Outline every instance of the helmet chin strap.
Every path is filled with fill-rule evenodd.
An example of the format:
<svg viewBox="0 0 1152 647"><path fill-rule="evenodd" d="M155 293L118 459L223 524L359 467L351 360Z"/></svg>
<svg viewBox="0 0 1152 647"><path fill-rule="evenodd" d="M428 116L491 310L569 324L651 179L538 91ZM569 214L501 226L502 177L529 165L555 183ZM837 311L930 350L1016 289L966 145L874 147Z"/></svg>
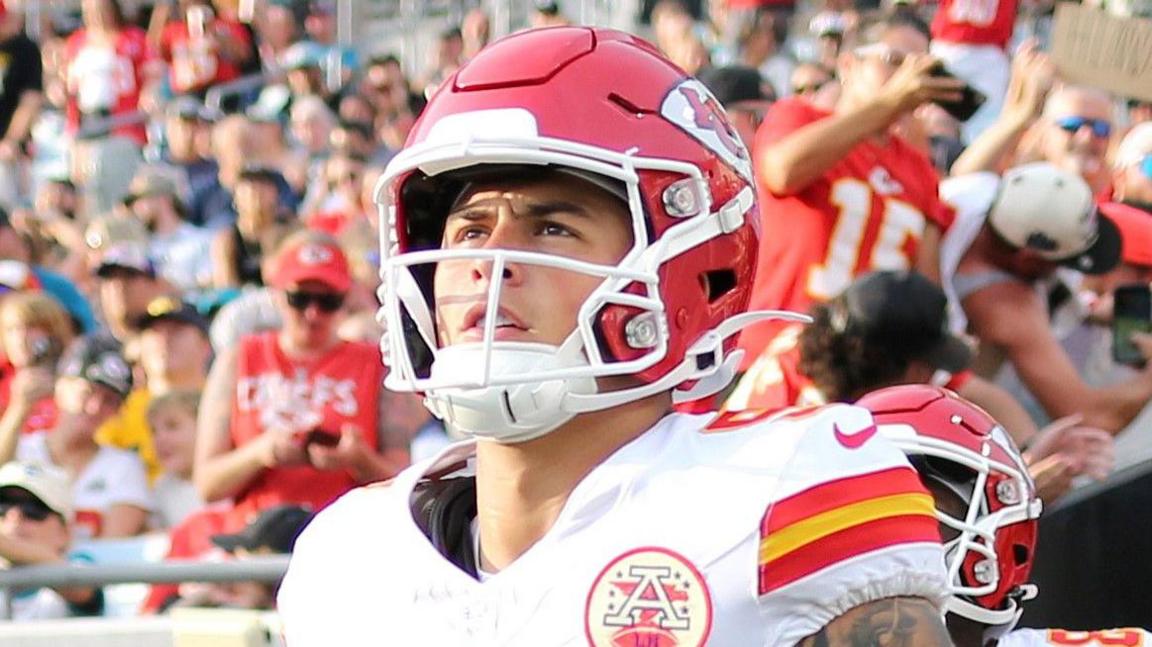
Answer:
<svg viewBox="0 0 1152 647"><path fill-rule="evenodd" d="M809 322L807 315L783 311L746 312L730 318L701 337L686 354L682 362L656 382L600 394L594 377L566 378L530 383L462 388L431 389L426 394L426 407L452 427L481 439L504 443L519 443L537 438L558 428L578 414L612 408L670 390L688 381L696 381L692 388L674 392L674 401L680 402L708 396L721 391L734 377L743 353L738 351L725 357L723 342L747 326L770 320ZM585 360L579 349L580 337L572 334L561 347L542 344L502 344L491 349L487 374L478 376L477 384L494 377L505 378L537 371L582 366ZM484 346L470 345L442 348L432 367L433 374L468 375L484 364Z"/></svg>
<svg viewBox="0 0 1152 647"><path fill-rule="evenodd" d="M1017 599L1009 598L1007 608L998 611L990 610L953 595L946 601L945 608L947 612L963 617L986 626L983 636L985 643L999 638L1014 629L1022 614L1023 608Z"/></svg>

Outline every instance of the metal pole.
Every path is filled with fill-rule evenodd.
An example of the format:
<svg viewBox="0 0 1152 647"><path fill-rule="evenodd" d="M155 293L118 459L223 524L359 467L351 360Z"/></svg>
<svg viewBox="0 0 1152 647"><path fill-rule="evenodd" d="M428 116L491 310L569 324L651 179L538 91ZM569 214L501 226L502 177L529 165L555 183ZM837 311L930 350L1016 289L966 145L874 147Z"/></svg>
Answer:
<svg viewBox="0 0 1152 647"><path fill-rule="evenodd" d="M27 566L0 570L0 587L10 591L38 587L64 588L126 583L226 582L253 581L269 582L279 580L285 574L290 559L289 555L247 557L229 562L207 562L192 560L170 560L162 562L50 565Z"/></svg>

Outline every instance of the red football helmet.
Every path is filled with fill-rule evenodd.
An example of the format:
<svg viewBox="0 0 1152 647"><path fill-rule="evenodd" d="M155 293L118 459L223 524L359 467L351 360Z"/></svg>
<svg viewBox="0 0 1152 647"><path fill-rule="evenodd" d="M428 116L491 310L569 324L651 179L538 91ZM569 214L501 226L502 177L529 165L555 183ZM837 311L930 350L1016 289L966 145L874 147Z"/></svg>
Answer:
<svg viewBox="0 0 1152 647"><path fill-rule="evenodd" d="M1026 583L1030 573L1041 504L1021 455L1003 428L982 409L943 388L925 385L905 385L878 390L863 397L857 403L873 412L881 434L901 448L936 497L937 516L941 524L952 591L948 611L989 626L986 637L993 638L1013 628L1022 611L1021 602L1035 596L1035 587ZM954 506L945 499L956 499Z"/></svg>
<svg viewBox="0 0 1152 647"><path fill-rule="evenodd" d="M512 443L544 434L577 413L611 407L665 390L698 386L683 398L696 398L723 387L733 368L731 335L755 316L732 317L746 310L759 238L749 155L713 95L645 42L624 32L598 28L566 27L520 32L488 46L439 87L376 188L381 211L382 305L389 388L423 392L431 410L463 430ZM632 215L633 246L617 266L597 265L545 254L503 249L438 250L448 203L479 174L518 174L541 168L558 169L603 187L625 201ZM463 256L491 261L495 277L507 263L546 265L604 278L587 300L569 338L558 347L497 342L489 325L483 343L437 348L429 264ZM609 393L598 393L595 377L633 374L643 385ZM493 280L487 307L491 314L498 305L501 285Z"/></svg>

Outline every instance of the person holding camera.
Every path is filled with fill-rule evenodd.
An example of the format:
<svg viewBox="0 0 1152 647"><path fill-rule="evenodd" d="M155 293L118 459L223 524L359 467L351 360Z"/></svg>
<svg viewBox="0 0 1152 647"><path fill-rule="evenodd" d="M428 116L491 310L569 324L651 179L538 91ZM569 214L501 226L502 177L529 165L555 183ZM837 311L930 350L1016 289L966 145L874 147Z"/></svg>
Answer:
<svg viewBox="0 0 1152 647"><path fill-rule="evenodd" d="M802 312L837 295L858 275L872 270L917 268L933 279L938 276L936 251L941 232L951 224L952 212L938 197L938 177L928 156L900 134L917 107L928 102L961 102L966 87L962 81L939 75L939 62L928 55L928 27L916 17L900 12L862 28L862 46L840 56L841 95L832 113L826 112L801 99L785 99L773 105L758 132L753 149L763 230L787 233L762 238L751 309L784 309ZM762 325L743 332L739 344L745 349L744 368L750 365L780 330L780 325Z"/></svg>
<svg viewBox="0 0 1152 647"><path fill-rule="evenodd" d="M72 325L65 311L54 299L42 292L14 292L6 295L0 303L0 405L0 428L11 423L25 433L50 429L56 423L57 413L52 394L55 382L55 364L74 334Z"/></svg>
<svg viewBox="0 0 1152 647"><path fill-rule="evenodd" d="M236 346L220 350L209 373L199 414L194 481L207 502L233 498L232 526L241 527L254 514L278 503L299 503L320 509L356 485L389 478L408 464L409 431L394 423L394 404L404 397L383 390L384 370L377 345L340 340L336 332L353 279L346 256L332 237L306 230L288 236L273 259L269 283L283 323L280 329L244 336Z"/></svg>

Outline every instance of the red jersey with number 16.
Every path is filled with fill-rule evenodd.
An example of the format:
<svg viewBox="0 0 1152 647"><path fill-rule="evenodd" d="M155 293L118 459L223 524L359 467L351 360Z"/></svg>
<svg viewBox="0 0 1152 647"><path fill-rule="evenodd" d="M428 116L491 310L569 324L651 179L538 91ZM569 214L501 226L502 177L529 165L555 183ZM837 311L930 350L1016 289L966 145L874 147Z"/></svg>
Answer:
<svg viewBox="0 0 1152 647"><path fill-rule="evenodd" d="M882 142L870 139L859 144L818 179L792 195L773 195L757 176L762 232L759 257L750 309L783 309L805 313L813 303L824 302L839 294L856 276L875 270L912 268L927 221L935 222L944 230L952 223L953 211L938 198L938 176L927 156L894 135ZM772 106L756 136L755 148L759 150L809 124L831 115L800 99L785 99ZM756 326L741 333L740 346L746 350L745 363L750 365L780 327Z"/></svg>
<svg viewBox="0 0 1152 647"><path fill-rule="evenodd" d="M377 448L377 423L384 370L378 347L363 342L342 342L321 359L310 362L293 361L280 348L274 331L243 338L238 354L236 391L234 395L231 428L232 443L237 447L252 441L269 424L286 424L338 434L344 424L356 425L368 447ZM237 522L243 521L253 513L281 503L302 503L320 509L358 484L343 470L322 470L306 466L266 468L235 500Z"/></svg>

